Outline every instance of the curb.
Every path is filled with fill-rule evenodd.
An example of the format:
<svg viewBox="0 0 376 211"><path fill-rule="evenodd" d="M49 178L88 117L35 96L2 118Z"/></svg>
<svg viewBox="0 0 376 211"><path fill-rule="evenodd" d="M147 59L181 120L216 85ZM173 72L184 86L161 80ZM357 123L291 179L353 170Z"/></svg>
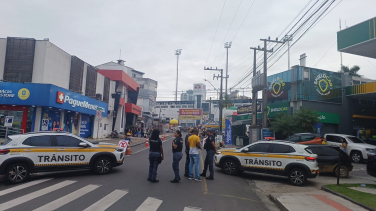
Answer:
<svg viewBox="0 0 376 211"><path fill-rule="evenodd" d="M283 211L290 211L279 201L278 200L276 197L271 194L268 195L268 196L271 201L274 202L274 203L277 207Z"/></svg>
<svg viewBox="0 0 376 211"><path fill-rule="evenodd" d="M375 209L369 207L353 200L343 195L333 191L323 186L321 186L321 189L324 191L328 192L332 194L343 198L353 203L366 209L371 211L375 211Z"/></svg>

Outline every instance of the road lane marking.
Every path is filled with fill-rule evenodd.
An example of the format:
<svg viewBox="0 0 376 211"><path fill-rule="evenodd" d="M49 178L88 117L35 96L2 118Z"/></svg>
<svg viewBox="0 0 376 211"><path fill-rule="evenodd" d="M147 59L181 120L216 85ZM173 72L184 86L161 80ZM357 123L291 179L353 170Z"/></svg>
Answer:
<svg viewBox="0 0 376 211"><path fill-rule="evenodd" d="M121 190L115 190L106 196L90 206L83 211L93 211L91 210L100 211L104 211L128 193L127 191Z"/></svg>
<svg viewBox="0 0 376 211"><path fill-rule="evenodd" d="M261 200L259 201L247 198L240 197L229 195L224 194L208 193L209 192L203 194L212 195L221 196L226 197L238 199L244 200L251 201L259 203L263 203Z"/></svg>
<svg viewBox="0 0 376 211"><path fill-rule="evenodd" d="M136 154L145 150L149 149L149 147L145 148L141 150L137 151L131 154ZM163 141L166 142L171 140L173 139L168 139L170 140Z"/></svg>
<svg viewBox="0 0 376 211"><path fill-rule="evenodd" d="M206 179L206 178L202 180L202 189L204 193L204 194L208 192L207 184ZM204 162L202 158L202 153L200 153L200 162L201 166L200 164L201 168L200 167L202 173L203 170Z"/></svg>
<svg viewBox="0 0 376 211"><path fill-rule="evenodd" d="M19 197L7 202L0 204L0 210L4 210L9 209L16 206L34 199L36 198L47 194L74 183L77 181L73 181L67 180L43 189L33 192L23 196Z"/></svg>
<svg viewBox="0 0 376 211"><path fill-rule="evenodd" d="M183 211L201 211L202 209L201 208L191 207L185 207Z"/></svg>
<svg viewBox="0 0 376 211"><path fill-rule="evenodd" d="M137 208L137 210L135 211L156 211L163 201L155 198L149 197Z"/></svg>
<svg viewBox="0 0 376 211"><path fill-rule="evenodd" d="M71 193L60 198L34 210L35 211L46 211L55 210L63 206L90 192L96 189L101 186L95 185L88 185L84 187Z"/></svg>
<svg viewBox="0 0 376 211"><path fill-rule="evenodd" d="M0 196L1 196L17 191L34 185L39 184L46 181L53 179L51 178L47 179L45 179L37 180L30 182L14 187L1 191L0 192Z"/></svg>

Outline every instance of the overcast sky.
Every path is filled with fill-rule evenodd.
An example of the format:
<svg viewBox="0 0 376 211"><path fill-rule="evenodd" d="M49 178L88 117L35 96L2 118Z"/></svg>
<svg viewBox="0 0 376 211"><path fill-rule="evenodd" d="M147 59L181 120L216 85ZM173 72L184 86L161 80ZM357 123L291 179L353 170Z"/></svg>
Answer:
<svg viewBox="0 0 376 211"><path fill-rule="evenodd" d="M220 0L65 0L0 0L0 37L26 37L38 39L49 38L51 42L67 52L94 66L119 59L119 52L121 48L121 58L126 61L126 65L139 71L146 72L144 76L158 81L158 100L174 100L176 72L176 57L173 52L177 49L182 49L179 64L179 90L192 89L194 83L202 83L206 77L215 87L219 89L219 81L213 79L214 72L202 70L206 66L225 68L225 51L223 42L232 41L232 46L229 50L229 88L252 66L253 52L248 48L262 44L259 38L274 38L281 34L288 25L306 4L317 0L255 0L252 7L253 0ZM291 66L299 64L299 54L307 53L307 66L333 71L340 70L340 57L336 43L336 33L339 29L339 19L342 19L342 27L355 25L368 19L375 17L376 0L337 0L333 6L338 5L330 13L291 48ZM359 73L369 78L376 79L376 60L349 54L343 54L343 65L359 65L361 69ZM270 68L268 74L272 74L287 70L287 54ZM212 89L211 85L205 81L208 89ZM206 96L217 96L213 93ZM246 95L250 96L249 90ZM222 8L223 12L220 20Z"/></svg>

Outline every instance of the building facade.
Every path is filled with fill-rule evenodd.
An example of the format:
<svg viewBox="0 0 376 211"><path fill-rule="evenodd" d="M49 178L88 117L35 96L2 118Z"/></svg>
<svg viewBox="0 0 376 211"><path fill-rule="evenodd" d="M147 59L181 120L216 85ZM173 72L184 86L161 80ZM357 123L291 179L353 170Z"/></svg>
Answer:
<svg viewBox="0 0 376 211"><path fill-rule="evenodd" d="M0 93L0 126L4 126L5 120L13 119L12 128L25 132L55 130L63 130L83 137L106 138L112 130L122 123L114 121L119 112L114 111L116 103L112 95L117 88L116 81L105 76L96 68L77 57L69 54L47 40L37 40L30 38L19 38L9 37L0 39Z"/></svg>

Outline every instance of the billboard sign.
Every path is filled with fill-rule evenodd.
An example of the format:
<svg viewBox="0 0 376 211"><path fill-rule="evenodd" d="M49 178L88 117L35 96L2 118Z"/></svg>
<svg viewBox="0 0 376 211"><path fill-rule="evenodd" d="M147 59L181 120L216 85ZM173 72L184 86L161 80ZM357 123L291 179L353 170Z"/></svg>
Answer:
<svg viewBox="0 0 376 211"><path fill-rule="evenodd" d="M237 113L238 115L252 113L252 105L248 105L246 106L241 106L237 108ZM261 112L261 104L257 104L257 109L256 107L257 112Z"/></svg>
<svg viewBox="0 0 376 211"><path fill-rule="evenodd" d="M179 109L179 116L201 116L202 114L202 109Z"/></svg>

